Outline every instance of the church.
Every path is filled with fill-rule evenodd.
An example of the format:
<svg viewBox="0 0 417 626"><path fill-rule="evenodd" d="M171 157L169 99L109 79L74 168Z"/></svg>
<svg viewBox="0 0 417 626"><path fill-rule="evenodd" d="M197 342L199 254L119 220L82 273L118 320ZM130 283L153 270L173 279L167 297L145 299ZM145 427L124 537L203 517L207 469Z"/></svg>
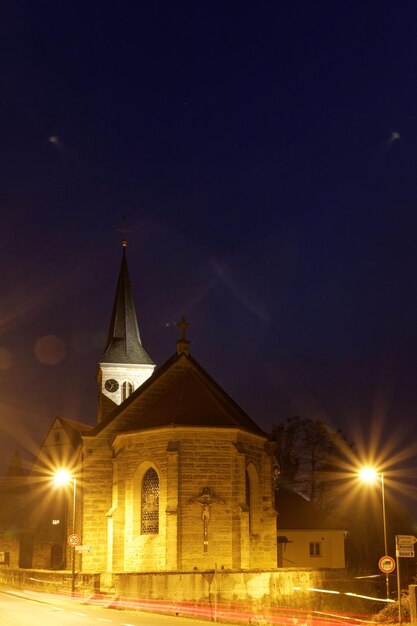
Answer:
<svg viewBox="0 0 417 626"><path fill-rule="evenodd" d="M24 518L14 547L10 546L10 566L40 569L70 569L72 553L76 570L83 573L186 572L210 570L216 567L228 570L271 569L277 566L276 518L273 483L273 449L268 437L227 394L191 355L185 318L178 323L180 335L174 355L158 368L142 344L128 271L126 242L122 242L122 258L107 341L97 369L98 411L96 425L59 418L55 419L44 441L28 478L37 497L26 501ZM64 488L55 487L51 498L50 482L54 473L64 468L71 472L70 485ZM73 534L80 544L74 553L66 540Z"/></svg>

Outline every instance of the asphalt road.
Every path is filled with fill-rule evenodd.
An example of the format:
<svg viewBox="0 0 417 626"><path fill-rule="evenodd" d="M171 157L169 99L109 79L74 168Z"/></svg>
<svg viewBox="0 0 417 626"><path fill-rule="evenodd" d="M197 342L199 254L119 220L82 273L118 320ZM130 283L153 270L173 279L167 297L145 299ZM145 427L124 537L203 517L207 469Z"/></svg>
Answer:
<svg viewBox="0 0 417 626"><path fill-rule="evenodd" d="M0 626L103 626L107 624L111 626L170 626L174 623L178 626L206 626L210 622L186 618L165 616L142 612L126 611L121 611L86 605L78 600L65 599L34 595L29 592L4 589L0 591Z"/></svg>

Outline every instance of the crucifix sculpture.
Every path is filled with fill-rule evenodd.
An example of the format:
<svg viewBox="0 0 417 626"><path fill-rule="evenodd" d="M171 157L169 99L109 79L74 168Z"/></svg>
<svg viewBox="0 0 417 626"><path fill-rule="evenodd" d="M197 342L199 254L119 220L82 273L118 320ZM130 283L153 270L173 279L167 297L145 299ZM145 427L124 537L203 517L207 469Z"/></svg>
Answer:
<svg viewBox="0 0 417 626"><path fill-rule="evenodd" d="M189 504L193 503L197 503L201 505L202 511L201 518L203 522L203 547L205 554L208 550L208 525L210 517L210 506L216 502L224 503L224 501L220 498L213 496L209 487L205 486L203 489L202 493L198 496L189 500Z"/></svg>

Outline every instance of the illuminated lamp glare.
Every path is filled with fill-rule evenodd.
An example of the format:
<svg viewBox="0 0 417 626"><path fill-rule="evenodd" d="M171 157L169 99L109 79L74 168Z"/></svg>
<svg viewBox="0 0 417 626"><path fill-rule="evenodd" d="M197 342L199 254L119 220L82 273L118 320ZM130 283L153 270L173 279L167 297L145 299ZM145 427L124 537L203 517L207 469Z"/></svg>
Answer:
<svg viewBox="0 0 417 626"><path fill-rule="evenodd" d="M377 480L378 476L378 472L373 467L367 466L360 470L359 474L358 474L361 480L368 483L373 483Z"/></svg>
<svg viewBox="0 0 417 626"><path fill-rule="evenodd" d="M58 485L65 485L69 483L72 479L71 473L68 470L62 469L55 472L53 480Z"/></svg>

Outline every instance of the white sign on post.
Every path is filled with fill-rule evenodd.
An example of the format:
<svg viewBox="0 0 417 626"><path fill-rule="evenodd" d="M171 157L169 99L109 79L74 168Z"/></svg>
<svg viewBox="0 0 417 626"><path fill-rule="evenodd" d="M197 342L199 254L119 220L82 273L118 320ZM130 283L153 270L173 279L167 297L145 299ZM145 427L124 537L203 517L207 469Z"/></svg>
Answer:
<svg viewBox="0 0 417 626"><path fill-rule="evenodd" d="M415 552L414 549L397 549L396 552L396 556L399 557L403 557L412 558L415 556Z"/></svg>
<svg viewBox="0 0 417 626"><path fill-rule="evenodd" d="M388 556L384 556L382 557L381 557L378 563L379 569L383 572L387 574L392 572L395 568L395 561L392 557Z"/></svg>
<svg viewBox="0 0 417 626"><path fill-rule="evenodd" d="M403 545L412 546L417 542L417 538L411 535L398 535L396 536L397 544L398 546Z"/></svg>
<svg viewBox="0 0 417 626"><path fill-rule="evenodd" d="M396 546L397 566L397 589L400 590L401 589L400 578L400 561L398 557L412 558L415 556L414 545L417 541L417 538L412 535L395 535ZM402 622L401 597L401 593L398 593L398 619L400 626Z"/></svg>
<svg viewBox="0 0 417 626"><path fill-rule="evenodd" d="M80 544L81 540L80 536L74 533L70 535L69 534L67 541L70 546L74 548L76 546Z"/></svg>

